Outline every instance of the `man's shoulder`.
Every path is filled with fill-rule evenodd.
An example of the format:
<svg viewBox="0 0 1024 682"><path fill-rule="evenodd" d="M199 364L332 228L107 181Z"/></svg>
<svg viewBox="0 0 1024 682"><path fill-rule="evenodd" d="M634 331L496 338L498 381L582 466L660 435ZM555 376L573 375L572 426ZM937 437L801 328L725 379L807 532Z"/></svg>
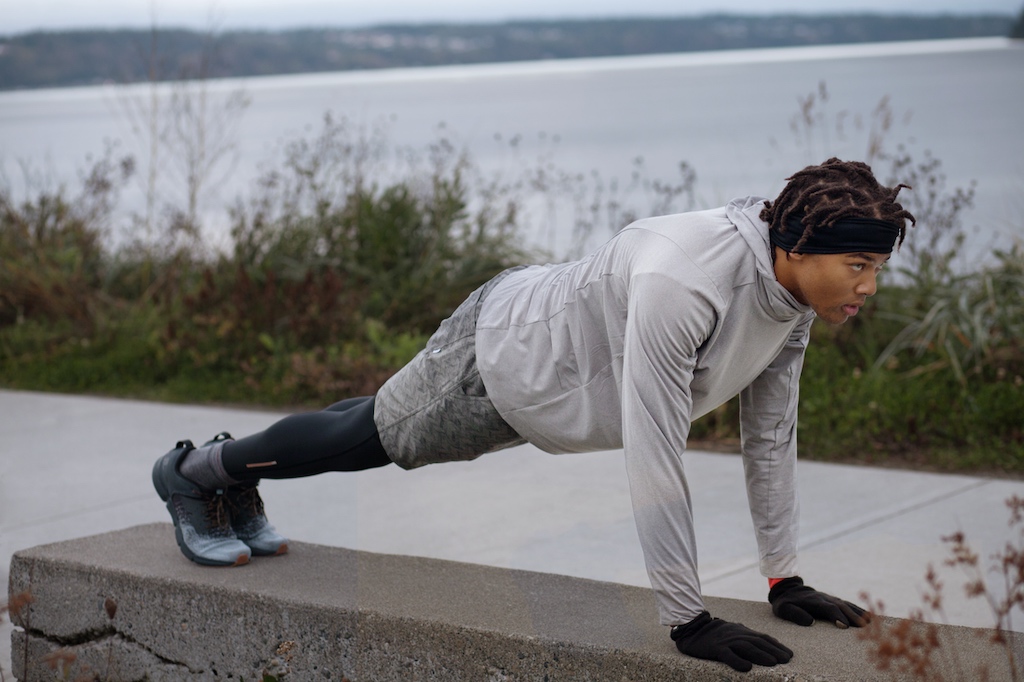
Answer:
<svg viewBox="0 0 1024 682"><path fill-rule="evenodd" d="M637 252L637 266L635 273L658 272L687 279L698 273L714 282L715 286L729 288L756 276L754 264L755 255L735 224L729 218L724 207L702 211L654 217L635 222L623 229L623 237L633 242Z"/></svg>

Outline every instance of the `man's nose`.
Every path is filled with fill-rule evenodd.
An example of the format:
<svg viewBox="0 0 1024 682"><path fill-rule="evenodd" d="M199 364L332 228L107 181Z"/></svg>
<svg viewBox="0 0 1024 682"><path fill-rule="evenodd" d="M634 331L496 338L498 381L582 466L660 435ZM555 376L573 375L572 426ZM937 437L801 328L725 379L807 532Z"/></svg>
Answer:
<svg viewBox="0 0 1024 682"><path fill-rule="evenodd" d="M872 269L858 284L855 290L858 294L866 296L873 296L877 290L877 273Z"/></svg>

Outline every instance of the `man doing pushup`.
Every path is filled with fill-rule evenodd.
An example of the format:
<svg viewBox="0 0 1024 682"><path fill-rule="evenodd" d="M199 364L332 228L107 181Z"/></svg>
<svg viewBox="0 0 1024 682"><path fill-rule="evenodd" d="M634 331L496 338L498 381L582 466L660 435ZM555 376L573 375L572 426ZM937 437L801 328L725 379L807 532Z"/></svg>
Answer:
<svg viewBox="0 0 1024 682"><path fill-rule="evenodd" d="M771 637L709 615L699 585L691 500L684 466L691 422L738 395L746 486L768 598L775 615L806 626L820 619L841 627L862 626L870 617L862 608L804 585L797 568L798 503L795 484L798 385L813 318L837 325L854 316L876 289L876 276L915 218L895 200L904 185L888 188L878 182L866 164L832 159L793 174L776 200L744 197L718 209L649 218L632 223L587 257L568 263L519 267L501 273L473 293L435 332L425 348L371 397L350 398L319 412L288 416L264 431L235 441L224 434L197 448L185 440L157 461L152 478L173 519L179 547L190 560L207 565L233 565L287 551L287 541L268 523L256 485L261 478L280 479L396 464L407 469L437 462L464 460L526 441L551 454L623 448L635 521L661 621L683 654L724 662L740 671L789 662L793 651Z"/></svg>

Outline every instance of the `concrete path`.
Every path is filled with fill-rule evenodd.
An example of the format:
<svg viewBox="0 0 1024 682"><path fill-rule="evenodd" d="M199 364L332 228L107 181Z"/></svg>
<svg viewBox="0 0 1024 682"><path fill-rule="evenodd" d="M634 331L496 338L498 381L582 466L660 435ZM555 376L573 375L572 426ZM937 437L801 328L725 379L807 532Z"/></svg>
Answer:
<svg viewBox="0 0 1024 682"><path fill-rule="evenodd" d="M296 540L377 552L424 556L649 586L632 518L621 451L555 456L524 446L483 457L475 462L436 465L410 472L391 467L352 474L332 474L291 481L266 481L260 486L271 519L280 530ZM22 548L170 519L150 483L151 463L182 437L202 441L223 430L245 436L280 419L281 413L187 406L0 390L0 578L5 586L11 554ZM1012 495L1024 496L1024 482L805 462L799 467L802 508L801 572L808 584L856 601L863 592L884 603L886 615L905 616L921 606L927 566L935 565L945 586L944 613L933 621L990 628L995 620L985 602L964 597L965 574L941 566L949 552L941 537L962 530L988 569L991 555L1013 540L1005 500ZM758 569L739 456L689 451L687 469L694 501L704 591L707 595L763 600L768 588ZM0 671L9 672L10 625L0 624ZM1002 581L989 572L988 585L997 592ZM1018 613L1013 629L1024 631L1024 614Z"/></svg>

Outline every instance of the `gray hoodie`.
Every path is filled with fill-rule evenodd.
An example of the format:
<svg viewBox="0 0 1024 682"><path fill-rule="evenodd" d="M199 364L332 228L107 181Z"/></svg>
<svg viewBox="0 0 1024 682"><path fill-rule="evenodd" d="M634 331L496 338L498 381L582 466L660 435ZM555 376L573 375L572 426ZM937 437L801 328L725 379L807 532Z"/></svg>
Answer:
<svg viewBox="0 0 1024 682"><path fill-rule="evenodd" d="M718 209L646 219L631 224L587 258L569 263L525 268L506 277L485 299L477 326L476 347L479 369L488 393L501 416L529 442L552 454L623 448L638 533L663 625L686 623L703 610L689 492L683 464L691 422L740 393L742 448L749 504L759 547L761 572L768 577L795 576L798 510L795 477L798 383L813 314L775 280L766 224L758 217L764 199L748 197Z"/></svg>

